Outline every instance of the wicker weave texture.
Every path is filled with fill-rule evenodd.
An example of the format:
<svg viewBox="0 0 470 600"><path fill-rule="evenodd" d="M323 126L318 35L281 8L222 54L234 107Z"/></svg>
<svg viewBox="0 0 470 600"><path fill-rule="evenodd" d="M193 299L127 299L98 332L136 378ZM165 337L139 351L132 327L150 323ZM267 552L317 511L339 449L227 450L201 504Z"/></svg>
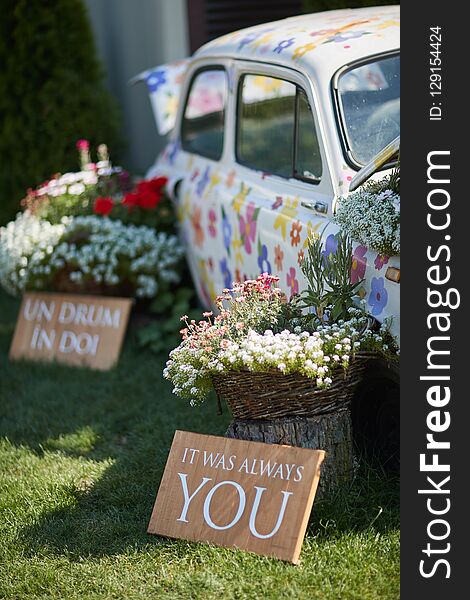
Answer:
<svg viewBox="0 0 470 600"><path fill-rule="evenodd" d="M367 353L358 353L343 374L339 371L335 373L332 384L328 388L318 389L312 379L297 373L286 374L273 370L265 373L244 371L233 371L213 378L213 386L219 397L225 399L234 417L238 419L271 419L292 416L311 416L333 412L347 406L352 398L356 386L362 378L367 362L374 356Z"/></svg>

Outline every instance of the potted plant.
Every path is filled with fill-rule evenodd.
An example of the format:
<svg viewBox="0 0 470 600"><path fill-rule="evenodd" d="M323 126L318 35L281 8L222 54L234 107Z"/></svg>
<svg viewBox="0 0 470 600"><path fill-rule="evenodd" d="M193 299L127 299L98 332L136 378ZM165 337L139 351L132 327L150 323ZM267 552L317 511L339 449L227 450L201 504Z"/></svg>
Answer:
<svg viewBox="0 0 470 600"><path fill-rule="evenodd" d="M278 278L265 273L254 280L236 283L216 299L218 314L204 313L205 319L198 322L182 316L185 326L181 331L184 340L171 353L164 372L165 377L173 382L175 393L195 404L202 402L213 386L219 397L226 399L234 417L240 419L271 419L288 416L309 416L331 412L346 406L368 360L379 353L393 355L395 346L386 324L376 328L362 309L354 305L355 293L360 282L350 283L352 245L346 235L339 234L337 251L326 256L320 239L312 238L302 266L308 282L308 290L301 296L288 301L277 285Z"/></svg>

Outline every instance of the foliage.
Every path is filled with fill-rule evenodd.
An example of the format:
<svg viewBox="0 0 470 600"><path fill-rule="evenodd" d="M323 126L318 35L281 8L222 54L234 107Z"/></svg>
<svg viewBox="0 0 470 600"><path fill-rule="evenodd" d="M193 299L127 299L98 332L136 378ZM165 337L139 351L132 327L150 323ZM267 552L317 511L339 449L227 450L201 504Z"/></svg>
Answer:
<svg viewBox="0 0 470 600"><path fill-rule="evenodd" d="M301 264L301 268L307 280L307 289L302 295L303 305L310 310L306 318L317 320L321 324L327 321L331 323L347 319L349 310L354 304L354 297L358 288L362 282L351 283L350 275L353 261L352 243L346 234L340 232L336 237L337 245L335 252L327 253L323 246L322 238L312 236L309 241L305 257Z"/></svg>
<svg viewBox="0 0 470 600"><path fill-rule="evenodd" d="M161 379L162 360L136 347L132 323L117 369L106 372L8 360L8 350L19 303L0 292L0 512L3 521L0 539L0 597L18 600L47 599L90 600L202 599L207 600L250 598L304 600L396 600L399 596L400 542L399 486L397 478L363 463L352 485L327 502L315 503L298 567L242 551L147 535L146 529L175 429L223 435L230 421L228 412L218 417L215 398L196 411L172 395L170 385Z"/></svg>
<svg viewBox="0 0 470 600"><path fill-rule="evenodd" d="M157 354L163 352L167 352L172 347L178 345L179 341L180 314L187 314L189 319L196 319L199 315L199 310L194 309L195 295L193 288L181 285L174 290L169 290L159 295L152 303L150 307L150 311L153 315L152 322L144 327L140 328L137 334L138 343L141 348L147 348Z"/></svg>
<svg viewBox="0 0 470 600"><path fill-rule="evenodd" d="M344 231L352 238L386 256L400 255L400 171L399 166L390 175L377 182L368 182L358 190L344 197L339 199L336 213L333 220Z"/></svg>
<svg viewBox="0 0 470 600"><path fill-rule="evenodd" d="M64 217L60 224L53 225L26 212L20 215L5 228L0 228L0 283L11 293L21 293L24 289L90 293L146 297L154 297L161 288L179 280L178 265L183 252L177 238L144 226L124 225L119 221L97 216Z"/></svg>
<svg viewBox="0 0 470 600"><path fill-rule="evenodd" d="M395 195L400 196L400 161L399 161L390 174L377 181L373 180L369 180L363 184L362 189L368 192L375 194L379 194L386 191L391 190Z"/></svg>
<svg viewBox="0 0 470 600"><path fill-rule="evenodd" d="M2 69L0 80L0 154L5 168L0 169L0 224L14 217L25 189L29 186L36 186L60 166L67 171L73 169L75 164L74 142L85 135L94 147L106 139L115 155L121 146L117 108L112 98L104 86L102 69L96 57L92 32L82 0L1 0L0 41L0 62Z"/></svg>

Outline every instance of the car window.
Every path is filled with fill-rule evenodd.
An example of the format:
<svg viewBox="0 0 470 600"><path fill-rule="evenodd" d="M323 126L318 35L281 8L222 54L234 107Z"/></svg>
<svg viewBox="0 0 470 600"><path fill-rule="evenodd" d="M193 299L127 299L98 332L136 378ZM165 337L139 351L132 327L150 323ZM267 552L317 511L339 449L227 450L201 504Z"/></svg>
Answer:
<svg viewBox="0 0 470 600"><path fill-rule="evenodd" d="M241 89L238 136L238 159L244 164L253 168L286 177L292 176L296 85L279 79L262 76L246 75L242 81Z"/></svg>
<svg viewBox="0 0 470 600"><path fill-rule="evenodd" d="M262 75L249 75L242 76L239 87L237 135L237 158L238 162L251 168L288 178L294 177L318 183L322 171L320 152L316 133L314 120L306 94L299 86L287 81Z"/></svg>
<svg viewBox="0 0 470 600"><path fill-rule="evenodd" d="M322 174L322 164L319 145L313 116L309 102L306 94L302 89L298 88L297 99L297 110L298 112L297 125L295 169L295 176L306 179L319 180Z"/></svg>
<svg viewBox="0 0 470 600"><path fill-rule="evenodd" d="M368 63L353 67L341 74L338 83L338 91L340 111L348 147L355 161L360 165L366 165L382 149L400 134L400 58L397 54L390 57L383 57Z"/></svg>
<svg viewBox="0 0 470 600"><path fill-rule="evenodd" d="M182 147L186 151L204 156L214 160L220 159L223 150L224 134L224 120L227 92L227 80L226 73L222 68L202 70L195 75L191 84L184 112L181 134Z"/></svg>

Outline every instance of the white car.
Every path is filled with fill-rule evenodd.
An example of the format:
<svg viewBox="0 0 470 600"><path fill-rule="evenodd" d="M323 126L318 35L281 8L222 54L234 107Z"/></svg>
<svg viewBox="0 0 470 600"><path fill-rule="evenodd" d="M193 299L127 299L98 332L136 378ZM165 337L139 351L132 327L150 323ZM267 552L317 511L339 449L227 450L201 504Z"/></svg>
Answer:
<svg viewBox="0 0 470 600"><path fill-rule="evenodd" d="M280 276L280 285L289 296L303 290L306 284L299 266L306 248L309 231L322 234L326 253L335 251L337 227L331 220L339 197L348 194L352 179L374 156L399 136L400 82L399 33L399 6L332 11L295 17L238 31L207 43L188 60L150 70L139 76L147 82L161 133L172 129L169 141L148 176L163 175L169 177L169 192L176 205L190 269L202 304L210 308L216 295L235 281L255 277L264 271ZM392 316L392 333L399 333L399 256L383 256L356 242L352 278L364 281L359 291L370 313L379 321ZM381 177L387 172L383 170L374 177Z"/></svg>

